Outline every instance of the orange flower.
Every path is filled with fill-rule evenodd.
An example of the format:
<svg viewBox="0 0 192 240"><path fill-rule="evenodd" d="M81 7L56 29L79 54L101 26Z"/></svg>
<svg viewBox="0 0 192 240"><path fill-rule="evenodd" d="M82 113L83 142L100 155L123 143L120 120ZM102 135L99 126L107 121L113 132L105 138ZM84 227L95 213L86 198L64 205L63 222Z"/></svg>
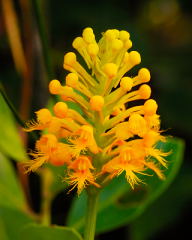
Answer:
<svg viewBox="0 0 192 240"><path fill-rule="evenodd" d="M108 172L110 177L113 178L116 176L120 175L121 173L125 171L127 180L131 186L133 189L134 187L134 185L142 181L137 177L136 173L137 174L145 174L142 172L146 170L145 169L144 163L145 161L143 157L139 158L134 158L133 148L122 146L124 147L120 148L119 155L113 159L103 166L102 172L104 173Z"/></svg>
<svg viewBox="0 0 192 240"><path fill-rule="evenodd" d="M27 171L25 172L35 171L45 163L49 162L50 163L57 166L58 166L71 163L71 153L70 153L68 145L61 143L58 142L56 137L55 136L55 135L50 134L46 134L41 137L36 143L36 151L29 154L33 157L33 160L31 160L26 163Z"/></svg>
<svg viewBox="0 0 192 240"><path fill-rule="evenodd" d="M26 122L26 128L24 130L28 132L35 130L41 130L47 127L51 120L52 120L52 116L49 110L45 108L41 109L39 111L35 112L37 116L37 121L30 121Z"/></svg>
<svg viewBox="0 0 192 240"><path fill-rule="evenodd" d="M82 190L87 186L85 185L91 184L97 187L101 187L95 182L95 178L92 172L94 169L94 168L89 158L85 156L81 155L70 164L72 165L69 165L69 169L73 170L71 171L70 171L68 179L69 184L74 186L73 187L71 190L77 187L77 193L80 194Z"/></svg>
<svg viewBox="0 0 192 240"><path fill-rule="evenodd" d="M68 140L72 143L71 147L71 151L73 156L79 156L82 151L85 152L88 148L92 153L97 154L99 151L99 149L94 138L93 131L93 127L92 127L89 125L84 125L82 126L74 133L75 137Z"/></svg>

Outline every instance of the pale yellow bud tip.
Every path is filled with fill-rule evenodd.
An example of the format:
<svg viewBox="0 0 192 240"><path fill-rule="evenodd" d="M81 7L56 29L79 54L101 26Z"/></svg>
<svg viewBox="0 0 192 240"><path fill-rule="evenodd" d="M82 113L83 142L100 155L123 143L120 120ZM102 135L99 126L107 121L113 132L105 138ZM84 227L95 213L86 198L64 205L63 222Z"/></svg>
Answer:
<svg viewBox="0 0 192 240"><path fill-rule="evenodd" d="M127 41L130 37L130 36L129 32L123 30L119 32L119 38L123 41Z"/></svg>
<svg viewBox="0 0 192 240"><path fill-rule="evenodd" d="M132 46L132 41L130 40L128 40L124 42L124 46L126 49L130 49Z"/></svg>
<svg viewBox="0 0 192 240"><path fill-rule="evenodd" d="M82 37L78 37L76 38L75 38L72 44L72 45L75 49L79 49L83 47L85 43L84 42L83 38Z"/></svg>
<svg viewBox="0 0 192 240"><path fill-rule="evenodd" d="M112 63L106 63L103 67L103 72L110 78L114 78L112 77L116 76L118 68L116 64Z"/></svg>
<svg viewBox="0 0 192 240"><path fill-rule="evenodd" d="M97 111L101 111L103 107L104 103L104 98L102 96L96 95L97 96L93 96L90 100L90 105L91 109Z"/></svg>
<svg viewBox="0 0 192 240"><path fill-rule="evenodd" d="M78 82L78 75L75 73L69 73L66 77L66 84L67 86L75 88L77 86Z"/></svg>
<svg viewBox="0 0 192 240"><path fill-rule="evenodd" d="M67 103L66 105L64 102L58 102L54 105L53 110L54 112L56 117L61 118L62 118L66 117L68 109Z"/></svg>
<svg viewBox="0 0 192 240"><path fill-rule="evenodd" d="M49 84L49 90L51 94L59 94L61 89L61 85L59 81L57 80L52 80Z"/></svg>
<svg viewBox="0 0 192 240"><path fill-rule="evenodd" d="M123 45L123 42L122 41L118 39L114 39L112 42L112 48L114 51L118 51L118 50L122 49Z"/></svg>
<svg viewBox="0 0 192 240"><path fill-rule="evenodd" d="M133 85L133 80L129 77L124 77L121 79L120 86L124 91L130 91L132 89Z"/></svg>
<svg viewBox="0 0 192 240"><path fill-rule="evenodd" d="M95 43L91 43L90 45L89 43L87 50L89 54L89 55L94 56L96 56L98 54L99 50L99 48L97 44Z"/></svg>
<svg viewBox="0 0 192 240"><path fill-rule="evenodd" d="M146 115L152 115L156 113L158 106L155 100L151 99L147 100L144 104L143 109Z"/></svg>
<svg viewBox="0 0 192 240"><path fill-rule="evenodd" d="M149 82L151 77L150 74L149 70L147 68L143 68L139 70L138 74L138 78L143 82Z"/></svg>
<svg viewBox="0 0 192 240"><path fill-rule="evenodd" d="M110 29L105 32L105 37L106 35L107 39L111 40L119 37L119 31L116 29Z"/></svg>
<svg viewBox="0 0 192 240"><path fill-rule="evenodd" d="M89 28L85 28L83 31L83 35L82 33L83 39L86 41L84 42L91 43L95 41L95 36L93 32L93 29L88 27Z"/></svg>
<svg viewBox="0 0 192 240"><path fill-rule="evenodd" d="M73 66L73 65L76 61L76 57L75 53L71 52L67 52L69 53L65 54L64 59L64 64L71 66Z"/></svg>
<svg viewBox="0 0 192 240"><path fill-rule="evenodd" d="M132 64L135 65L139 64L141 62L141 58L140 54L136 51L131 51L129 54L129 59Z"/></svg>
<svg viewBox="0 0 192 240"><path fill-rule="evenodd" d="M145 84L141 86L138 91L139 91L139 96L140 94L141 99L148 99L150 97L151 93L151 88L147 85Z"/></svg>
<svg viewBox="0 0 192 240"><path fill-rule="evenodd" d="M52 116L49 110L45 108L41 109L39 111L35 112L37 116L38 121L43 124L47 124L51 120Z"/></svg>

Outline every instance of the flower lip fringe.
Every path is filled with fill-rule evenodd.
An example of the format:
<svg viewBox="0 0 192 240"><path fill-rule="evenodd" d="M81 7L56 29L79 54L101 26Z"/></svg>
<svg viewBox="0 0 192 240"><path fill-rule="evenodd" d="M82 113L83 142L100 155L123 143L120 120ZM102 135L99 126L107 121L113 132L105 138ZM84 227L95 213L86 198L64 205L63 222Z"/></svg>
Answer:
<svg viewBox="0 0 192 240"><path fill-rule="evenodd" d="M33 159L26 163L27 168L27 172L35 171L45 163L49 163L58 166L66 165L68 170L64 179L75 188L76 186L78 195L88 185L93 185L97 187L102 187L105 182L125 172L126 179L132 188L141 182L140 175L145 173L147 169L152 169L161 179L165 178L160 168L168 166L164 157L169 155L156 148L157 141L165 141L165 137L161 135L160 126L160 119L156 112L158 107L156 101L150 98L151 93L151 89L148 84L150 80L150 71L146 68L141 68L135 77L130 77L125 74L136 65L141 62L140 54L136 51L129 50L132 46L129 32L122 30L110 29L103 33L101 38L97 43L92 28L85 28L81 37L75 38L72 44L83 58L87 66L87 70L79 63L74 52L68 52L64 57L63 67L70 72L66 77L65 81L65 85L56 80L52 80L49 85L49 90L51 94L55 94L60 96L60 101L55 104L52 111L46 108L41 109L36 112L37 119L27 123L26 131L41 130L46 130L46 134L42 133L40 139L36 141L35 151L31 153ZM82 115L74 109L70 109L67 103L71 101L77 103L81 109L83 113ZM129 103L136 100L143 100L143 105L129 107Z"/></svg>

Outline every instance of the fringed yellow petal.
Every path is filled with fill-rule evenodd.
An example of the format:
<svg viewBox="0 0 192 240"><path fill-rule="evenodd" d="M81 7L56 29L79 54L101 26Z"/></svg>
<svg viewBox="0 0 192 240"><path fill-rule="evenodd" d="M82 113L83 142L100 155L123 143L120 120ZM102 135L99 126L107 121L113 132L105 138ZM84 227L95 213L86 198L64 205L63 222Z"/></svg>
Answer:
<svg viewBox="0 0 192 240"><path fill-rule="evenodd" d="M161 150L153 148L148 148L146 151L149 157L150 156L156 158L161 165L165 167L167 167L167 162L164 157L168 156L170 153L171 152L167 152L167 153L161 151Z"/></svg>
<svg viewBox="0 0 192 240"><path fill-rule="evenodd" d="M165 177L160 168L153 162L146 162L145 165L150 169L154 171L161 180L164 180L165 178Z"/></svg>
<svg viewBox="0 0 192 240"><path fill-rule="evenodd" d="M135 185L139 185L137 184L142 183L142 180L136 175L132 169L128 169L124 170L126 171L126 178L132 189L134 189ZM141 174L143 173L139 171L138 173Z"/></svg>
<svg viewBox="0 0 192 240"><path fill-rule="evenodd" d="M69 168L73 170L73 171L69 173L68 181L70 185L73 185L73 188L77 187L77 190L78 196L84 188L88 185L91 184L97 187L101 187L95 182L95 178L93 175L91 171L92 170L94 169L90 160L91 159L85 156L80 156L75 160L73 161L69 167Z"/></svg>
<svg viewBox="0 0 192 240"><path fill-rule="evenodd" d="M41 167L44 163L48 162L49 157L45 155L43 156L44 155L40 155L36 154L38 155L34 156L34 160L31 160L25 163L24 165L26 168L25 174L26 173L28 173L32 171L33 172L37 171L37 169Z"/></svg>

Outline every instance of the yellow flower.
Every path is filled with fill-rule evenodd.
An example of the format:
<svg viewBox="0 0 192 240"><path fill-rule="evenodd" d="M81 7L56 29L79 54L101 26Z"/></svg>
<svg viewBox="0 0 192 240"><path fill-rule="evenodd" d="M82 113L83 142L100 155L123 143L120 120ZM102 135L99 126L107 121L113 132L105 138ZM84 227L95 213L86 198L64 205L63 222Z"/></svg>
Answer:
<svg viewBox="0 0 192 240"><path fill-rule="evenodd" d="M34 171L35 171L45 163L49 162L53 165L58 166L71 163L71 159L72 157L68 145L58 142L58 141L55 135L51 134L44 134L46 135L42 135L40 139L36 142L36 150L35 152L31 152L30 154L33 158L33 160L31 160L26 163L27 171L25 172Z"/></svg>
<svg viewBox="0 0 192 240"><path fill-rule="evenodd" d="M99 149L96 142L94 138L93 131L93 127L89 125L83 125L73 134L75 134L75 138L73 140L73 138L69 140L72 144L71 149L71 153L72 151L73 156L79 156L82 151L85 152L88 148L92 153L97 154L99 151Z"/></svg>
<svg viewBox="0 0 192 240"><path fill-rule="evenodd" d="M81 155L72 162L70 166L69 164L69 169L72 170L69 174L68 181L73 187L71 190L76 187L77 187L77 193L80 194L84 187L89 184L95 185L97 187L101 187L95 182L95 178L92 172L90 171L94 170L94 168L91 162L90 158L89 158L85 156Z"/></svg>
<svg viewBox="0 0 192 240"><path fill-rule="evenodd" d="M35 112L37 117L37 121L29 121L26 123L26 127L25 131L29 131L28 132L35 130L41 130L47 127L51 121L52 120L52 116L49 110L45 108L41 109L39 111Z"/></svg>
<svg viewBox="0 0 192 240"><path fill-rule="evenodd" d="M124 147L120 147L119 151L118 156L114 158L110 161L104 165L102 170L104 174L105 173L108 172L110 177L111 178L112 178L119 175L124 171L125 171L127 180L130 184L133 189L134 187L134 185L142 181L137 177L136 173L143 174L144 169L145 170L144 166L145 168L144 161L145 163L144 154L139 158L135 158L133 153L134 149L130 147L126 146L127 147L123 146Z"/></svg>
<svg viewBox="0 0 192 240"><path fill-rule="evenodd" d="M132 44L129 33L123 30L111 29L103 33L101 39L97 42L92 28L85 28L81 36L74 39L72 45L84 59L88 69L87 71L78 61L75 52L68 52L64 57L64 61L63 65L64 69L69 71L66 77L64 86L56 78L50 82L49 87L50 94L57 94L60 98L55 104L52 111L45 108L36 112L37 120L27 123L26 131L41 130L46 130L48 134L41 137L36 144L36 152L31 154L35 158L28 163L28 171L34 171L47 162L56 165L66 164L68 169L65 177L72 186L77 188L78 195L87 185L91 184L97 187L102 187L103 182L113 178L125 172L126 178L132 188L141 182L140 175L146 174L146 169L152 169L162 180L164 176L160 167L167 167L167 163L164 158L169 154L163 152L155 147L158 141L165 141L165 137L161 136L160 123L160 117L157 113L158 106L155 100L150 99L151 93L151 89L148 84L151 79L150 71L146 68L141 68L134 78L126 75L128 71L141 62L141 55L136 51L130 51ZM68 107L69 100L77 103L81 109L82 114ZM139 99L140 105L133 104Z"/></svg>

